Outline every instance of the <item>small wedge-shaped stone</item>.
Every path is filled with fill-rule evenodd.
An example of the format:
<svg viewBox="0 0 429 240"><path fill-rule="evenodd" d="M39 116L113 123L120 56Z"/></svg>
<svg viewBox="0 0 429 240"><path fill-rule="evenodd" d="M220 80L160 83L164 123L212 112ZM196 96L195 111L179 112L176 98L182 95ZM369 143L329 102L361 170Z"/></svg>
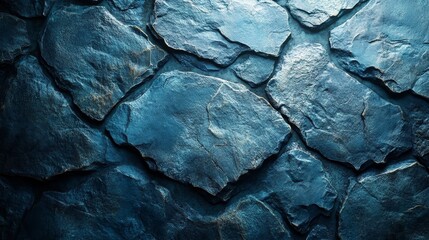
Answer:
<svg viewBox="0 0 429 240"><path fill-rule="evenodd" d="M192 185L201 188L214 195L223 189L228 183L236 180L249 170L257 168L268 157L278 152L281 144L290 133L290 128L280 115L270 106L268 102L247 90L244 86L236 84L217 78L200 75L195 73L174 71L160 75L146 93L136 100L120 105L107 126L114 140L119 144L128 144L137 148L143 156L153 158L153 168L157 169L172 178Z"/></svg>
<svg viewBox="0 0 429 240"><path fill-rule="evenodd" d="M338 17L345 11L353 9L356 5L367 0L286 0L286 5L290 12L292 16L296 19L303 25L307 27L316 29L331 23L334 19Z"/></svg>
<svg viewBox="0 0 429 240"><path fill-rule="evenodd" d="M382 80L387 87L394 92L399 93L410 90L421 96L429 98L429 1L425 0L406 1L388 0L375 0L370 2L354 16L343 24L331 31L330 43L332 48L341 51L341 63L347 70L356 73L365 78L374 78Z"/></svg>
<svg viewBox="0 0 429 240"><path fill-rule="evenodd" d="M203 58L211 60L220 65L228 65L242 52L248 49L268 55L278 56L282 44L286 41L290 34L288 22L288 12L271 0L248 0L244 1L236 0L180 0L176 1L156 0L152 26L156 32L170 48L189 52Z"/></svg>
<svg viewBox="0 0 429 240"><path fill-rule="evenodd" d="M426 169L414 160L410 160L391 166L382 173L372 176L365 177L357 182L351 184L348 194L340 212L339 227L339 235L341 239L372 239L376 240L393 239L429 239L429 230L427 221L429 218L429 175Z"/></svg>
<svg viewBox="0 0 429 240"><path fill-rule="evenodd" d="M152 74L158 63L165 58L166 53L149 42L147 38L141 30L135 27L126 26L117 20L103 7L80 7L76 6L57 10L50 14L41 42L41 48L42 56L56 77L57 82L60 87L70 92L74 102L84 114L96 120L102 120L118 101L134 86L142 82L147 76Z"/></svg>
<svg viewBox="0 0 429 240"><path fill-rule="evenodd" d="M307 145L318 150L326 157L332 160L349 163L356 169L360 169L362 165L371 161L378 163L384 162L385 158L390 154L403 152L410 148L411 142L411 137L403 118L403 113L399 106L394 105L384 100L368 88L332 64L324 48L319 44L303 44L292 49L282 59L281 68L269 82L266 90L274 105L298 127Z"/></svg>
<svg viewBox="0 0 429 240"><path fill-rule="evenodd" d="M232 69L237 77L248 83L252 87L256 87L261 84L267 81L271 75L274 69L275 61L276 60L264 57L256 55L250 55L243 58L237 60L232 67Z"/></svg>
<svg viewBox="0 0 429 240"><path fill-rule="evenodd" d="M24 50L30 46L30 41L28 35L26 23L25 21L12 15L6 13L0 12L0 63L11 62L18 56L23 53Z"/></svg>
<svg viewBox="0 0 429 240"><path fill-rule="evenodd" d="M103 161L106 147L106 138L98 131L89 127L74 114L64 96L54 88L52 81L44 74L36 58L31 56L25 56L16 65L17 75L0 83L0 172L4 174L25 176L40 179L45 179L67 171L86 167L95 162Z"/></svg>

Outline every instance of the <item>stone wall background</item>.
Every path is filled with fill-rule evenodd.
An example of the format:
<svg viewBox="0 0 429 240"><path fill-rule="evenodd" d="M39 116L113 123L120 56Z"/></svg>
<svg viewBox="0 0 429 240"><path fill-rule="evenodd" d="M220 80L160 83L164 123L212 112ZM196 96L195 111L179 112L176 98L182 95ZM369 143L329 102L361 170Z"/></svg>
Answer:
<svg viewBox="0 0 429 240"><path fill-rule="evenodd" d="M19 1L0 0L0 239L386 239L429 239L429 228L425 221L429 218L429 1L357 0L315 1L273 0L47 0Z"/></svg>

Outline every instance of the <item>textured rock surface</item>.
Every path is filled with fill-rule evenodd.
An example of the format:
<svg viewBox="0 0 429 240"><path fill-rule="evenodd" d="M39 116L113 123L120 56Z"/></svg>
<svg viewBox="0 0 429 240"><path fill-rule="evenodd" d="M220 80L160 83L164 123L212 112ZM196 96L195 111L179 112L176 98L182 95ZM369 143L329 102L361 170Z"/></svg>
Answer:
<svg viewBox="0 0 429 240"><path fill-rule="evenodd" d="M108 129L115 141L120 144L129 144L135 146L143 156L153 158L153 167L173 178L203 189L212 194L216 194L225 187L227 183L237 180L239 176L251 169L257 168L265 159L279 151L279 147L291 130L279 114L263 99L258 97L241 86L219 79L196 74L176 71L161 75L155 79L153 84L147 92L137 100L119 106L118 110L108 124Z"/></svg>
<svg viewBox="0 0 429 240"><path fill-rule="evenodd" d="M152 239L156 240L247 239L345 240L364 239L429 239L428 220L429 150L429 68L428 1L360 0L53 0L0 0L0 239Z"/></svg>
<svg viewBox="0 0 429 240"><path fill-rule="evenodd" d="M426 222L429 216L429 176L427 170L416 162L411 160L390 167L383 172L374 176L365 177L350 186L349 193L344 203L340 212L340 217L339 234L342 239L425 239L429 236L429 229Z"/></svg>
<svg viewBox="0 0 429 240"><path fill-rule="evenodd" d="M254 179L257 185L251 184L245 188L247 192L279 209L296 229L301 232L305 232L308 228L311 221L321 214L329 214L333 208L336 198L336 192L329 181L329 177L324 170L321 162L313 156L303 150L297 149L293 149L283 154L270 166L265 171L260 174L256 175ZM236 192L243 192L242 188Z"/></svg>
<svg viewBox="0 0 429 240"><path fill-rule="evenodd" d="M18 186L18 187L13 185L9 182L0 178L0 239L14 239L20 226L23 217L27 210L31 208L34 200L34 194L30 188L26 187Z"/></svg>
<svg viewBox="0 0 429 240"><path fill-rule="evenodd" d="M330 43L333 49L341 51L342 55L342 64L348 70L367 78L376 78L382 80L387 87L394 92L400 93L411 89L418 95L429 98L429 19L427 14L429 7L429 2L424 0L411 1L375 0L370 2L363 9L345 23L331 31Z"/></svg>
<svg viewBox="0 0 429 240"><path fill-rule="evenodd" d="M60 9L51 14L41 41L41 48L42 56L52 70L60 87L70 92L75 103L83 113L96 120L102 120L117 102L134 86L140 83L155 70L159 62L165 58L166 53L162 50L150 43L144 33L138 28L124 25L118 21L103 7L84 8L80 7L70 7L64 9ZM67 31L64 31L64 26L68 26Z"/></svg>
<svg viewBox="0 0 429 240"><path fill-rule="evenodd" d="M156 32L170 48L189 52L203 58L211 60L220 65L228 65L242 52L248 49L269 55L278 56L280 48L289 36L288 13L278 5L269 0L251 0L247 1L229 0L225 1L219 0L212 1L204 0L188 1L190 0L176 1L156 0L152 26Z"/></svg>
<svg viewBox="0 0 429 240"><path fill-rule="evenodd" d="M14 16L6 13L0 12L0 32L2 33L0 36L0 63L11 62L16 57L23 53L26 48L30 46L30 41L28 37L27 27L25 21Z"/></svg>
<svg viewBox="0 0 429 240"><path fill-rule="evenodd" d="M232 67L235 74L241 79L246 82L253 87L255 87L263 83L268 80L274 69L275 60L259 56L255 55L250 55L246 57L236 61Z"/></svg>
<svg viewBox="0 0 429 240"><path fill-rule="evenodd" d="M1 161L0 172L10 175L20 175L40 179L48 178L72 170L87 167L93 163L103 161L106 147L106 138L98 131L89 127L74 114L64 96L55 89L51 81L43 72L37 60L31 56L22 58L16 65L17 75L3 82L0 88L0 157Z"/></svg>
<svg viewBox="0 0 429 240"><path fill-rule="evenodd" d="M266 90L274 105L298 127L307 145L318 150L326 157L332 160L349 163L357 169L370 161L377 163L383 162L388 155L395 152L401 153L410 148L410 137L405 125L404 118L400 107L389 103L381 98L369 89L331 63L327 54L323 47L318 44L310 45L306 44L297 46L286 54L283 58L281 68L273 77L268 84ZM389 116L389 122L384 121L386 116ZM384 122L383 127L378 124Z"/></svg>
<svg viewBox="0 0 429 240"><path fill-rule="evenodd" d="M12 11L16 13L20 16L29 18L30 17L35 17L42 16L44 8L44 1L42 0L0 0L0 3L3 3L7 5Z"/></svg>
<svg viewBox="0 0 429 240"><path fill-rule="evenodd" d="M353 9L356 5L367 0L364 0L303 0L285 0L285 6L289 9L292 16L296 19L303 25L307 27L316 29L328 24L333 21L336 17L340 16L344 11Z"/></svg>

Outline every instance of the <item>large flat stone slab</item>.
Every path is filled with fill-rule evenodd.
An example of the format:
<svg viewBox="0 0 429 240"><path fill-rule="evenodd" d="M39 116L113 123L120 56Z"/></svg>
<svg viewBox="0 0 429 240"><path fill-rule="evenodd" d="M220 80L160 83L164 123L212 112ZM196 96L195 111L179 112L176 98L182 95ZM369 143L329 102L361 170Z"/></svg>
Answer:
<svg viewBox="0 0 429 240"><path fill-rule="evenodd" d="M156 0L155 5L152 26L156 32L165 42L168 46L174 49L189 52L203 58L211 60L220 65L229 65L242 52L249 49L267 55L278 56L282 45L290 35L290 31L288 23L288 12L271 0L250 0L246 1L232 0L214 0L176 1Z"/></svg>
<svg viewBox="0 0 429 240"><path fill-rule="evenodd" d="M234 181L249 170L257 168L268 157L278 152L281 144L288 136L290 132L290 128L279 114L270 106L268 102L247 90L244 86L236 84L217 78L186 72L173 71L161 75L154 80L153 84L146 93L134 101L121 104L106 127L117 144L129 144L138 149L143 156L153 159L151 167L174 179L191 184L215 195L229 183Z"/></svg>
<svg viewBox="0 0 429 240"><path fill-rule="evenodd" d="M354 16L343 24L332 30L330 38L331 48L341 52L340 60L345 68L349 71L356 73L365 78L375 78L381 80L391 91L399 93L410 90L423 97L429 98L429 20L428 16L429 2L425 0L407 1L383 0L375 0L370 2Z"/></svg>
<svg viewBox="0 0 429 240"><path fill-rule="evenodd" d="M427 239L429 236L429 229L427 226L427 220L429 217L429 175L426 169L415 161L411 160L391 166L380 174L365 177L356 182L351 184L348 195L345 200L340 212L339 227L339 235L341 239L370 239L379 240L386 239Z"/></svg>
<svg viewBox="0 0 429 240"><path fill-rule="evenodd" d="M384 100L368 88L332 64L324 48L318 44L303 44L291 49L282 59L281 68L268 83L266 90L273 104L277 108L294 124L298 127L307 145L319 151L326 157L332 160L351 164L356 169L369 162L382 163L386 157L393 153L402 153L411 147L411 137L404 120L403 113L399 106L394 105Z"/></svg>
<svg viewBox="0 0 429 240"><path fill-rule="evenodd" d="M1 161L0 168L0 173L10 175L17 175L41 179L45 179L69 171L87 167L96 162L103 162L106 149L106 139L98 130L91 128L77 117L62 94L55 89L51 80L46 76L36 58L31 56L22 57L16 65L16 76L11 77L0 83L0 157Z"/></svg>
<svg viewBox="0 0 429 240"><path fill-rule="evenodd" d="M148 76L152 74L159 64L167 54L159 48L150 43L146 36L139 28L125 25L112 16L104 7L80 7L76 6L57 9L51 13L41 40L41 50L42 56L56 77L57 85L71 93L74 102L84 114L96 120L103 120L107 114L131 88L140 83Z"/></svg>

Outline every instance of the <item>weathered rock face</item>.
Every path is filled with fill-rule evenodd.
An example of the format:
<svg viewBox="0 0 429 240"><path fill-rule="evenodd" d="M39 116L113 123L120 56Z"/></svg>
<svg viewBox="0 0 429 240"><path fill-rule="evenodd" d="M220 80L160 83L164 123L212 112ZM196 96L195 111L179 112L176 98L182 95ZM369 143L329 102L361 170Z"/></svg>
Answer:
<svg viewBox="0 0 429 240"><path fill-rule="evenodd" d="M241 79L249 84L250 86L255 87L267 81L274 69L275 60L255 55L250 55L246 57L238 60L237 60L232 67L235 74Z"/></svg>
<svg viewBox="0 0 429 240"><path fill-rule="evenodd" d="M129 166L120 166L113 169L106 170L90 178L81 185L67 192L45 192L40 200L30 211L25 218L20 238L77 239L105 239L109 238L144 239L196 239L207 238L214 239L217 234L219 239L239 239L241 235L247 239L279 239L290 238L289 232L278 215L265 204L254 198L245 198L230 206L220 216L200 215L190 210L186 211L175 200L174 195L166 188L152 182L146 174L137 168Z"/></svg>
<svg viewBox="0 0 429 240"><path fill-rule="evenodd" d="M0 239L151 239L155 240L288 239L326 240L343 239L429 239L429 170L429 1L357 0L15 0L0 0Z"/></svg>
<svg viewBox="0 0 429 240"><path fill-rule="evenodd" d="M254 179L256 184L250 184L244 189L236 189L237 195L241 192L253 195L259 199L270 204L281 212L288 220L290 224L300 232L306 232L312 220L322 214L329 215L334 206L336 198L336 191L331 185L329 181L329 177L324 170L321 162L313 156L303 150L297 149L292 149L283 154L277 159L265 171L255 175Z"/></svg>
<svg viewBox="0 0 429 240"><path fill-rule="evenodd" d="M382 80L387 87L394 92L401 93L410 90L421 96L429 98L429 30L429 19L427 15L429 7L429 1L419 0L410 2L389 0L384 1L376 0L370 2L354 16L343 24L331 31L330 43L332 48L341 52L341 63L349 71L356 73L365 78L374 78Z"/></svg>
<svg viewBox="0 0 429 240"><path fill-rule="evenodd" d="M410 135L405 125L402 112L400 108L384 100L369 89L331 63L327 54L322 46L318 44L310 45L306 44L297 46L286 54L283 58L281 68L273 77L268 84L266 90L274 105L298 127L307 145L318 150L326 157L332 160L349 163L356 169L360 169L362 165L372 161L380 164L390 154L395 152L400 153L410 148ZM383 126L378 125L383 121Z"/></svg>
<svg viewBox="0 0 429 240"><path fill-rule="evenodd" d="M7 5L12 11L20 16L28 18L33 17L37 17L42 16L44 8L44 1L42 0L0 0L0 3L3 3Z"/></svg>
<svg viewBox="0 0 429 240"><path fill-rule="evenodd" d="M357 5L362 2L367 1L365 0L303 0L285 0L285 6L289 9L292 16L296 19L303 25L310 28L317 29L330 23L337 17L338 17L345 11L353 9Z"/></svg>
<svg viewBox="0 0 429 240"><path fill-rule="evenodd" d="M245 2L236 0L219 0L213 1L205 0L187 1L189 0L176 1L156 0L152 26L156 32L165 42L168 46L174 49L189 52L203 58L211 60L220 65L228 65L242 52L249 49L267 55L278 56L282 45L290 35L287 12L271 0L250 0Z"/></svg>
<svg viewBox="0 0 429 240"><path fill-rule="evenodd" d="M118 21L103 7L68 7L53 12L49 17L41 42L41 48L42 56L56 77L58 85L72 94L74 102L84 114L96 120L102 120L113 107L131 88L140 83L148 76L152 74L159 64L166 56L165 52L149 42L145 34L138 28L124 25ZM67 32L63 29L67 25Z"/></svg>
<svg viewBox="0 0 429 240"><path fill-rule="evenodd" d="M153 168L160 170L166 175L170 177L203 189L214 195L223 189L229 182L237 180L239 176L251 169L257 168L265 159L279 151L280 145L289 134L290 129L279 114L263 99L255 95L239 85L215 78L192 73L174 71L159 76L147 92L135 101L122 104L109 122L107 128L117 144L129 144L137 148L144 157L149 157L153 159Z"/></svg>
<svg viewBox="0 0 429 240"><path fill-rule="evenodd" d="M106 146L106 138L98 131L89 127L74 114L66 100L61 93L55 90L50 79L44 74L36 58L28 56L21 59L16 65L17 75L1 83L0 93L0 174L18 175L41 179L48 178L68 171L86 167L95 162L100 162L104 160L104 154Z"/></svg>
<svg viewBox="0 0 429 240"><path fill-rule="evenodd" d="M10 182L0 178L0 239L14 239L21 224L23 217L27 210L31 208L34 200L34 194L30 188L19 186L21 187L13 186Z"/></svg>
<svg viewBox="0 0 429 240"><path fill-rule="evenodd" d="M27 27L25 21L14 16L6 13L0 12L0 32L3 34L0 34L0 64L5 63L11 62L15 58L23 53L30 45L30 41L28 37Z"/></svg>
<svg viewBox="0 0 429 240"><path fill-rule="evenodd" d="M339 234L342 239L389 239L393 238L402 239L425 239L429 234L426 221L429 217L429 175L425 168L414 161L408 161L392 166L378 175L365 177L350 186L349 193L344 203L340 212L340 217Z"/></svg>

